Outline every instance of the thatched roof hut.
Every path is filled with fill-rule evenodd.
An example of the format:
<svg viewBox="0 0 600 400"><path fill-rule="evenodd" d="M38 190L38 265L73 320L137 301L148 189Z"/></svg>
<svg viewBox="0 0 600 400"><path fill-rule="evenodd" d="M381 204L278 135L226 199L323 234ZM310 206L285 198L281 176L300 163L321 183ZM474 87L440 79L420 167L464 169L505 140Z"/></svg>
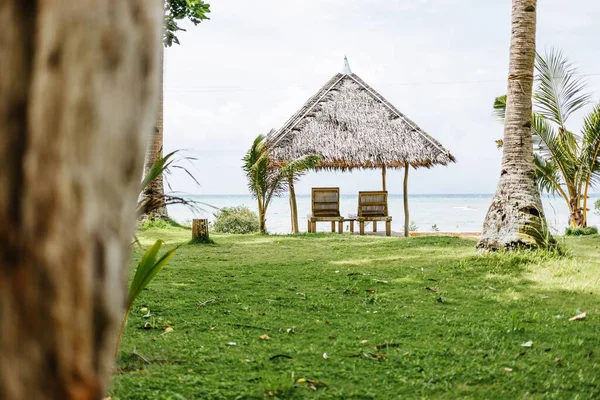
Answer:
<svg viewBox="0 0 600 400"><path fill-rule="evenodd" d="M271 159L278 164L284 164L288 161L309 154L317 154L323 158L319 168L334 169L377 168L403 168L407 162L414 167L430 167L435 164L445 165L455 161L454 157L437 141L402 113L359 77L350 70L346 59L344 72L335 75L297 112L278 130L271 133L268 138Z"/></svg>
<svg viewBox="0 0 600 400"><path fill-rule="evenodd" d="M272 131L267 137L267 144L271 161L277 165L284 165L290 161L306 155L318 155L323 157L318 169L333 169L346 170L372 168L382 168L382 190L386 190L386 168L405 168L404 187L405 235L408 236L408 200L407 193L408 167L430 167L437 164L446 165L451 162L455 162L455 157L437 141L401 112L376 91L350 70L348 62L345 57L343 72L335 75L292 116L280 129ZM297 231L297 213L295 209L295 198L292 179L290 182L293 230Z"/></svg>

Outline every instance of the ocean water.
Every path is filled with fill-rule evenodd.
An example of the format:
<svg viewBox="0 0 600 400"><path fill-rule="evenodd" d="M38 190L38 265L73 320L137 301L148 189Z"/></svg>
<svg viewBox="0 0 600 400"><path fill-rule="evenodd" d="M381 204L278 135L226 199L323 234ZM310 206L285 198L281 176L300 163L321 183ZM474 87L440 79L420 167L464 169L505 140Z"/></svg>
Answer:
<svg viewBox="0 0 600 400"><path fill-rule="evenodd" d="M491 194L442 194L438 195L409 195L410 220L417 226L419 232L432 232L435 224L440 231L451 232L479 232L492 198ZM191 195L185 197L200 203L199 210L193 211L183 205L168 206L169 215L178 222L187 223L194 218L206 218L214 221L214 207L218 208L244 205L256 212L256 201L249 195ZM290 212L288 195L274 199L269 206L267 217L267 228L270 233L286 234L291 232ZM568 210L562 199L545 196L542 201L549 225L554 231L562 233L568 222ZM392 231L403 231L404 219L402 194L390 194L388 200L389 213L392 217ZM297 195L297 201L300 231L307 231L307 221L306 216L310 214L311 200L310 195ZM357 195L342 195L340 197L340 210L343 215L356 214L357 206ZM600 226L600 216L590 212L588 213L589 225ZM330 223L321 223L317 225L317 231L330 231ZM591 208L598 195L588 200Z"/></svg>

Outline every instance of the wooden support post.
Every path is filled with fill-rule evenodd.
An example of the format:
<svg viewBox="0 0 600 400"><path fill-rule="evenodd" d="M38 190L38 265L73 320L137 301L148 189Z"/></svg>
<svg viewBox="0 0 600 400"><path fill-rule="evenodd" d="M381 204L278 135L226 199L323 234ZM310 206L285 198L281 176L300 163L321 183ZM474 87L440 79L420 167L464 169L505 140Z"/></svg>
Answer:
<svg viewBox="0 0 600 400"><path fill-rule="evenodd" d="M382 168L382 190L384 191L388 190L386 188L386 167L385 164Z"/></svg>
<svg viewBox="0 0 600 400"><path fill-rule="evenodd" d="M209 225L207 219L193 219L192 230L192 240L195 242L209 242L209 231L208 229Z"/></svg>
<svg viewBox="0 0 600 400"><path fill-rule="evenodd" d="M404 224L404 236L407 237L409 236L409 217L408 194L408 181L409 167L409 163L405 161L405 170L403 186L404 215L405 219Z"/></svg>
<svg viewBox="0 0 600 400"><path fill-rule="evenodd" d="M307 218L307 232L310 233L311 233L311 222L310 218Z"/></svg>
<svg viewBox="0 0 600 400"><path fill-rule="evenodd" d="M316 233L317 232L316 227L316 221L313 220L311 223L311 231L312 233Z"/></svg>
<svg viewBox="0 0 600 400"><path fill-rule="evenodd" d="M350 220L350 232L353 233L354 233L354 220Z"/></svg>
<svg viewBox="0 0 600 400"><path fill-rule="evenodd" d="M386 236L391 236L391 221L387 220L389 221L386 221Z"/></svg>
<svg viewBox="0 0 600 400"><path fill-rule="evenodd" d="M364 225L365 225L364 220L359 220L359 233L360 235L364 235L365 234Z"/></svg>
<svg viewBox="0 0 600 400"><path fill-rule="evenodd" d="M373 232L377 232L377 221L372 221L373 227Z"/></svg>
<svg viewBox="0 0 600 400"><path fill-rule="evenodd" d="M331 229L332 233L335 233L335 229L336 227L335 228L335 224L336 226L335 221L331 221Z"/></svg>
<svg viewBox="0 0 600 400"><path fill-rule="evenodd" d="M289 200L290 204L291 220L291 230L293 234L299 233L298 215L297 210L297 205L295 192L293 176L290 175L288 178L289 192L290 197Z"/></svg>
<svg viewBox="0 0 600 400"><path fill-rule="evenodd" d="M341 234L343 233L343 219L340 219L338 222L338 233Z"/></svg>

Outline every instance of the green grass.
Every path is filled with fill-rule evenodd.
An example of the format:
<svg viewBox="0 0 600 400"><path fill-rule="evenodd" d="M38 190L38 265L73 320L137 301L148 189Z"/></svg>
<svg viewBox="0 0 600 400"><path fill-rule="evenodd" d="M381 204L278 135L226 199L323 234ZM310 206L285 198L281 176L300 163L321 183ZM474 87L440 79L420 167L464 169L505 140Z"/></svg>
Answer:
<svg viewBox="0 0 600 400"><path fill-rule="evenodd" d="M216 244L182 246L173 260L139 297L128 322L110 394L115 399L305 399L484 398L545 398L568 399L600 398L600 240L598 236L570 238L564 242L572 256L566 259L531 253L477 255L474 241L448 237L394 238L318 234L298 236L212 236ZM190 230L167 228L141 231L138 236L145 247L160 238L173 245L189 241ZM585 320L569 322L569 318L581 312L588 312ZM140 307L149 307L152 316L144 320ZM313 381L314 390L299 378ZM148 321L154 329L139 329ZM534 342L531 348L520 346L527 341ZM165 326L173 327L173 332L165 333ZM142 252L137 248L134 263ZM270 340L258 338L266 333Z"/></svg>

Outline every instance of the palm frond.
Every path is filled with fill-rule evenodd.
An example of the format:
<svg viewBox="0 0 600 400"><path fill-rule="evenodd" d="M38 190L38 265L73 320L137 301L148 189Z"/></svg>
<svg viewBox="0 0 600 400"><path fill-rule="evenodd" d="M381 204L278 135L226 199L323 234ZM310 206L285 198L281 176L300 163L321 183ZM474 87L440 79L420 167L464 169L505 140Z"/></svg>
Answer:
<svg viewBox="0 0 600 400"><path fill-rule="evenodd" d="M538 84L534 92L534 99L536 107L542 115L557 124L563 131L566 130L566 122L570 115L590 102L590 94L585 91L585 82L583 78L560 51L552 50L543 57L537 54L536 61L537 78Z"/></svg>
<svg viewBox="0 0 600 400"><path fill-rule="evenodd" d="M597 187L600 183L600 104L596 105L591 113L585 117L582 129L582 136L580 157L579 162L581 166L588 166L586 170L587 174L586 179L589 183L591 187Z"/></svg>
<svg viewBox="0 0 600 400"><path fill-rule="evenodd" d="M173 157L178 153L178 149L164 156L160 156L162 148L156 160L152 166L143 178L141 183L141 187L145 188L153 181L159 176L166 172L173 162Z"/></svg>
<svg viewBox="0 0 600 400"><path fill-rule="evenodd" d="M539 157L539 155L534 155L534 161L536 168L536 178L540 191L555 195L558 194L566 198L566 195L563 188L562 174L556 163L551 160L545 160Z"/></svg>
<svg viewBox="0 0 600 400"><path fill-rule="evenodd" d="M551 123L542 115L534 113L532 117L532 127L534 143L534 151L540 160L553 162L561 172L568 187L572 189L575 184L574 180L577 174L578 167L576 150L571 146L569 140L565 141L564 135L559 135Z"/></svg>
<svg viewBox="0 0 600 400"><path fill-rule="evenodd" d="M503 123L505 119L507 95L503 95L496 98L495 99L493 107L494 111L494 115L498 117Z"/></svg>

